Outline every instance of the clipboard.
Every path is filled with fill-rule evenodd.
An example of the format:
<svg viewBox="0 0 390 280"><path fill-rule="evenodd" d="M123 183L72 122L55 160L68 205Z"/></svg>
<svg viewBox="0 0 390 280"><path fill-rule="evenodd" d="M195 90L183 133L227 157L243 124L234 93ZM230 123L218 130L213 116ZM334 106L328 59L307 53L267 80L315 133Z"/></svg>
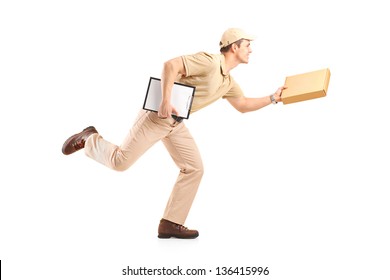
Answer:
<svg viewBox="0 0 390 280"><path fill-rule="evenodd" d="M175 107L178 112L178 117L188 119L189 117L195 92L195 86L186 85L181 83L175 82L172 88L171 97L171 104ZM148 86L143 106L143 109L155 112L158 112L159 107L162 99L161 84L161 79L153 77L150 77Z"/></svg>

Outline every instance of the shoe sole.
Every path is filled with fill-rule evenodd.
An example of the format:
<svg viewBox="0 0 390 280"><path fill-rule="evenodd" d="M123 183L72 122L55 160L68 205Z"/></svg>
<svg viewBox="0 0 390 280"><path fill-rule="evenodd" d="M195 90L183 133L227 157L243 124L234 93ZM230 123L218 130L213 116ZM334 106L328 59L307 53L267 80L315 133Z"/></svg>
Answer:
<svg viewBox="0 0 390 280"><path fill-rule="evenodd" d="M194 239L198 237L200 235L186 237L182 237L171 235L160 234L159 233L158 238L163 239L175 238L180 239Z"/></svg>

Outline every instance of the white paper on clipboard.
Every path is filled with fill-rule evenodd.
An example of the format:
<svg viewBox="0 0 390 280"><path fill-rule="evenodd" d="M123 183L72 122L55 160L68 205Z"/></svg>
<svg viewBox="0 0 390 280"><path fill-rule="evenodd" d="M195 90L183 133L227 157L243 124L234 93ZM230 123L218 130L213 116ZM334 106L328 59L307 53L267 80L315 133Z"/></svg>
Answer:
<svg viewBox="0 0 390 280"><path fill-rule="evenodd" d="M185 119L189 118L191 108L193 99L195 92L195 87L175 82L172 89L171 96L171 103L175 108L178 112L178 117L181 117ZM161 79L152 77L150 77L146 95L143 107L143 109L156 112L158 111L162 99L161 86Z"/></svg>

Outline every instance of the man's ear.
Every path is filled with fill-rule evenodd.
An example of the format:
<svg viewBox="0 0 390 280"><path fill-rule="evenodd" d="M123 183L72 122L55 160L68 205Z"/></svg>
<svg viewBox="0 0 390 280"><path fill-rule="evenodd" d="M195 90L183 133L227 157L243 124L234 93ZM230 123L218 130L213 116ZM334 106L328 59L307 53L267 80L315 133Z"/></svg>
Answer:
<svg viewBox="0 0 390 280"><path fill-rule="evenodd" d="M231 48L234 53L238 50L239 46L235 43L233 43Z"/></svg>

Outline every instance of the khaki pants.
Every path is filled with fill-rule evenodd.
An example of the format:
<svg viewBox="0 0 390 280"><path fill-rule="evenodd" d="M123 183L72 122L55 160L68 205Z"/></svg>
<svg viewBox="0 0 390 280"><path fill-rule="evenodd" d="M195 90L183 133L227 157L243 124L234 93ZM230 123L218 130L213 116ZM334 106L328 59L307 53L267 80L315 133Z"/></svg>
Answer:
<svg viewBox="0 0 390 280"><path fill-rule="evenodd" d="M158 118L157 113L141 110L131 130L120 147L105 140L98 134L94 134L89 137L85 144L85 151L86 155L108 167L118 171L123 171L128 168L154 144L161 139L173 159L180 170L180 172L169 199L164 213L163 218L179 224L184 224L194 199L203 174L203 166L199 151L193 138L183 122L177 123L173 118L163 119Z"/></svg>

